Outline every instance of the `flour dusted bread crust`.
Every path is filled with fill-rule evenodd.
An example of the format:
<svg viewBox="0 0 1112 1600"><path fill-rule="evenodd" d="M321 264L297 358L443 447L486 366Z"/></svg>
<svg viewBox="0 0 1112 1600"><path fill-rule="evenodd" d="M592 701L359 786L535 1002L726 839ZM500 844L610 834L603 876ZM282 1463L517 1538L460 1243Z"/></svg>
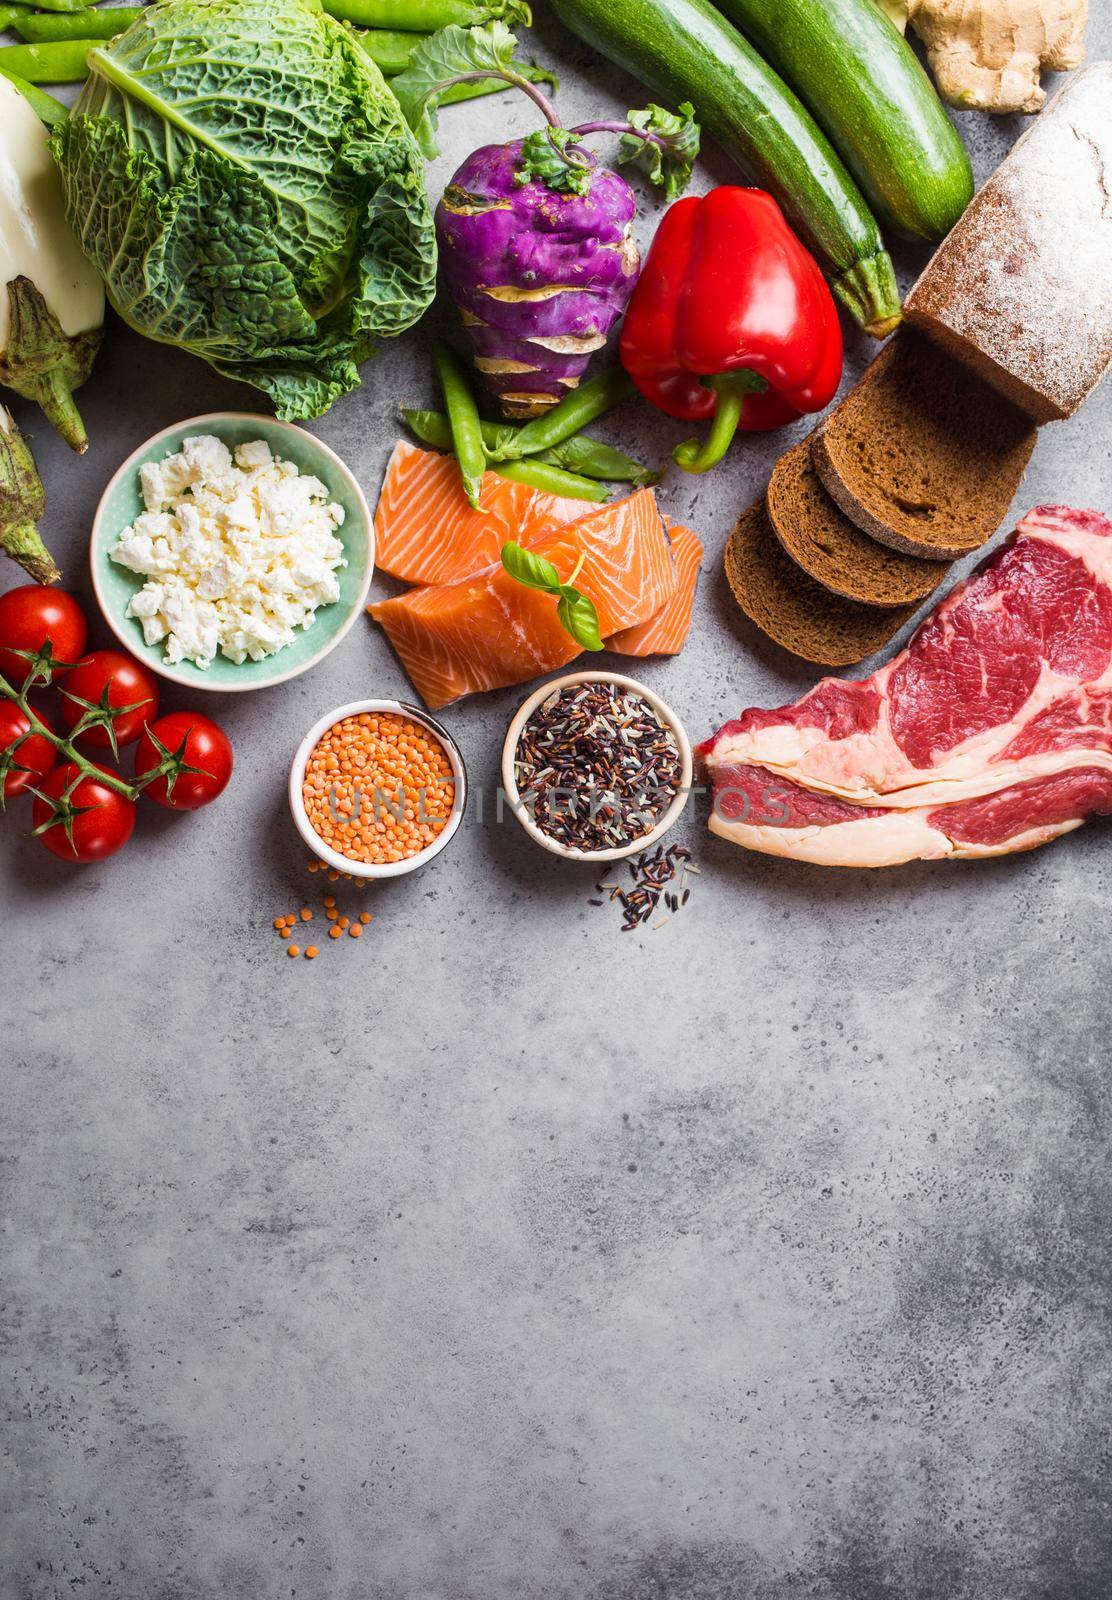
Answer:
<svg viewBox="0 0 1112 1600"><path fill-rule="evenodd" d="M740 516L725 550L725 571L735 598L742 611L771 639L806 660L830 667L858 662L882 647L914 613L914 604L898 608L882 608L861 604L835 595L809 577L788 557L775 536L763 497Z"/></svg>
<svg viewBox="0 0 1112 1600"><path fill-rule="evenodd" d="M810 440L804 440L786 453L776 465L765 497L770 522L782 547L804 572L837 595L876 607L898 607L922 600L936 588L948 570L947 564L899 553L869 537L848 519L824 489L812 465Z"/></svg>
<svg viewBox="0 0 1112 1600"><path fill-rule="evenodd" d="M1036 428L1027 415L924 335L902 328L883 348L859 381L812 436L812 460L823 486L848 518L873 539L907 554L934 560L955 559L981 546L1000 527L1021 480L1035 442Z"/></svg>
<svg viewBox="0 0 1112 1600"><path fill-rule="evenodd" d="M1112 62L1102 60L1078 72L1057 93L981 189L906 298L904 311L907 322L925 331L1039 423L1070 416L1112 365Z"/></svg>

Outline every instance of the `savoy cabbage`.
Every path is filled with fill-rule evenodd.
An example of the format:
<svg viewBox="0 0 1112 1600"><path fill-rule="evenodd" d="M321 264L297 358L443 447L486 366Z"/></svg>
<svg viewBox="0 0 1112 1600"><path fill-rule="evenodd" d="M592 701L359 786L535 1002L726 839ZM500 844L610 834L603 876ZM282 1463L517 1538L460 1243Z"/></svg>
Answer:
<svg viewBox="0 0 1112 1600"><path fill-rule="evenodd" d="M220 372L266 390L282 418L317 416L358 383L357 364L373 352L376 337L400 333L421 317L435 293L436 245L420 154L386 82L347 28L317 10L314 0L157 0L127 32L89 53L90 74L70 116L55 129L51 145L63 175L68 219L104 279L112 306L138 332L201 356Z"/></svg>

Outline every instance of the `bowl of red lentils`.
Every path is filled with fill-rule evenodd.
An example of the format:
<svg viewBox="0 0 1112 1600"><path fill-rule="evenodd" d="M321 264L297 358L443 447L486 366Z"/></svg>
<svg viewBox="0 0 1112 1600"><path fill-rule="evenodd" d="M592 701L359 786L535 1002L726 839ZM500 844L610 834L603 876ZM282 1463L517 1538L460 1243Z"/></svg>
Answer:
<svg viewBox="0 0 1112 1600"><path fill-rule="evenodd" d="M294 757L289 777L289 803L298 832L317 858L331 868L362 878L397 877L421 867L446 847L462 821L467 789L466 769L458 746L443 726L418 707L392 700L363 700L344 705L321 718L309 731Z"/></svg>

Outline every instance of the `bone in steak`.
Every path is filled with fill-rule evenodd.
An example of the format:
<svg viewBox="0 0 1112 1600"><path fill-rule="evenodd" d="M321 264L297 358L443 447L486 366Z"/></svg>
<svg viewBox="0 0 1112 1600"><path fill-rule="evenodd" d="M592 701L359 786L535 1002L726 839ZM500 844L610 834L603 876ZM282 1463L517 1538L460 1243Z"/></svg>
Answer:
<svg viewBox="0 0 1112 1600"><path fill-rule="evenodd" d="M1033 848L1077 827L1091 815L1112 812L1112 522L1096 513L1044 505L1026 515L1009 541L945 599L895 659L863 681L825 679L796 704L772 711L748 710L700 747L715 787L711 830L750 849L826 865L877 867L922 858L990 856Z"/></svg>

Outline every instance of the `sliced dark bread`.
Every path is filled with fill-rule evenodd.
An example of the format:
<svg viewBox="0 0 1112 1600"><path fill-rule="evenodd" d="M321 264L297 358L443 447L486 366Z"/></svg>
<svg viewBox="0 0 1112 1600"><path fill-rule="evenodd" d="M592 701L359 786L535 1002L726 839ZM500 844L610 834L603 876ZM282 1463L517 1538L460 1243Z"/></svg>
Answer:
<svg viewBox="0 0 1112 1600"><path fill-rule="evenodd" d="M893 607L921 601L937 587L948 570L948 564L899 553L873 540L849 520L826 492L813 467L809 438L794 446L778 461L766 494L767 512L774 531L787 554L811 577L834 593L872 606Z"/></svg>
<svg viewBox="0 0 1112 1600"><path fill-rule="evenodd" d="M912 604L901 608L876 608L839 597L804 574L784 552L773 530L763 498L741 515L727 544L725 554L725 571L736 601L744 614L777 643L806 660L828 666L848 665L871 655L891 638L916 609Z"/></svg>
<svg viewBox="0 0 1112 1600"><path fill-rule="evenodd" d="M982 545L1001 526L1035 444L1036 427L1020 409L922 335L903 328L878 355L857 384L812 436L812 459L822 484L844 513L868 535L894 549L933 560L955 559Z"/></svg>

